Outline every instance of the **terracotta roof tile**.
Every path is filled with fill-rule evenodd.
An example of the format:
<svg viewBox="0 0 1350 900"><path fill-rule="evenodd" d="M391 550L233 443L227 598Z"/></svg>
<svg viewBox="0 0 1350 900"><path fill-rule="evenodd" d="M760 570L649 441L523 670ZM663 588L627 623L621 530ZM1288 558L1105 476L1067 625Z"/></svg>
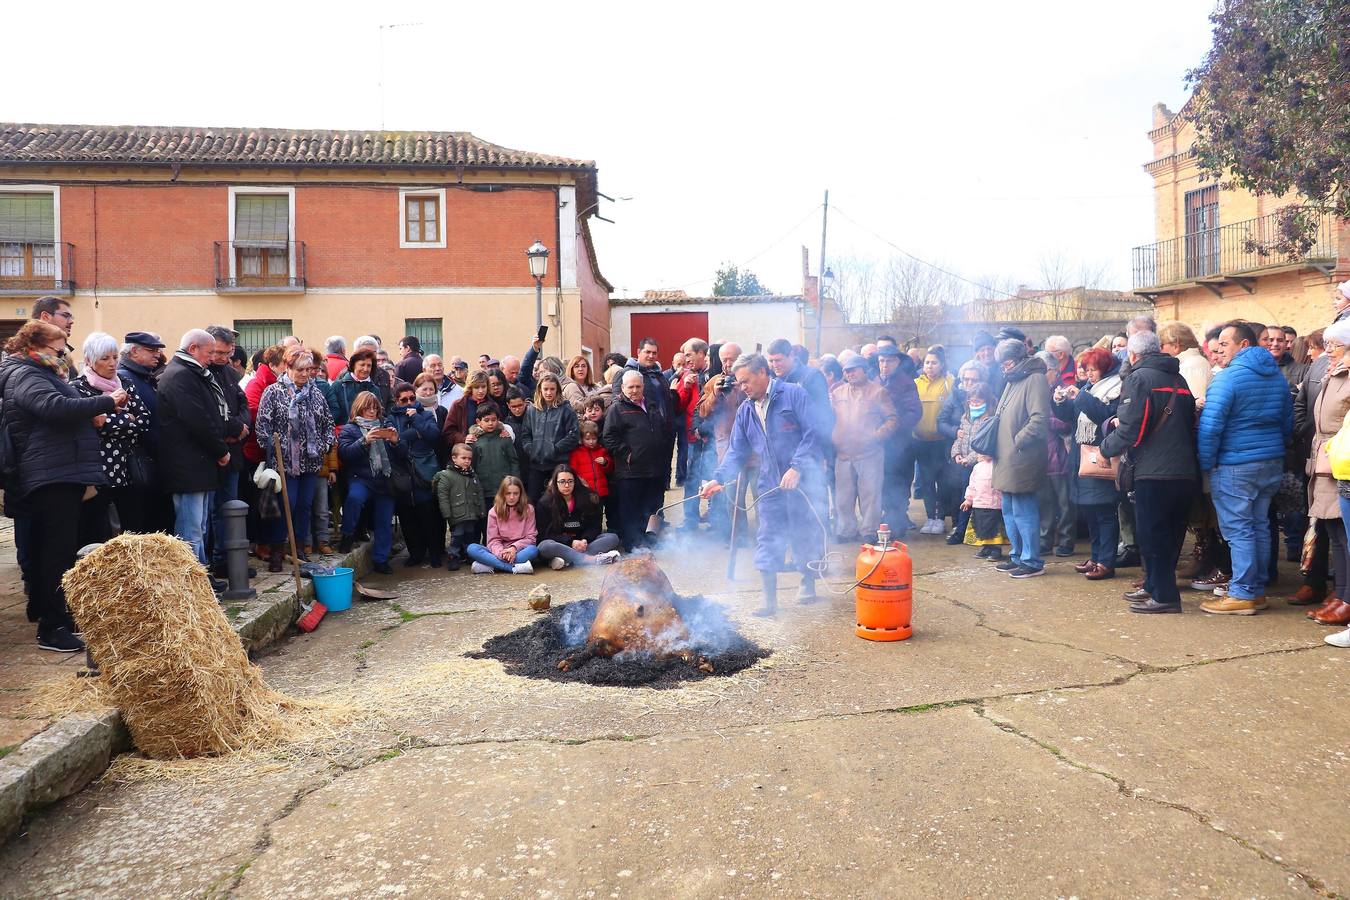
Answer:
<svg viewBox="0 0 1350 900"><path fill-rule="evenodd" d="M149 126L102 126L0 123L0 163L167 164L253 166L396 166L507 169L594 170L594 162L511 149L492 144L466 132L347 131Z"/></svg>

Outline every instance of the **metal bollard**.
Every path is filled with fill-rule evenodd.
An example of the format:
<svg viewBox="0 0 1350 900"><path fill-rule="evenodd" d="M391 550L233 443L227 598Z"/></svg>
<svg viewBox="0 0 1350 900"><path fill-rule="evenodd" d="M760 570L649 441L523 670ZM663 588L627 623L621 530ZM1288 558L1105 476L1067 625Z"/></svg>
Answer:
<svg viewBox="0 0 1350 900"><path fill-rule="evenodd" d="M249 585L248 570L248 542L246 530L246 518L249 508L247 503L239 500L232 500L223 504L222 510L224 534L223 548L225 552L228 580L228 588L220 595L223 600L246 600L256 597L256 590Z"/></svg>

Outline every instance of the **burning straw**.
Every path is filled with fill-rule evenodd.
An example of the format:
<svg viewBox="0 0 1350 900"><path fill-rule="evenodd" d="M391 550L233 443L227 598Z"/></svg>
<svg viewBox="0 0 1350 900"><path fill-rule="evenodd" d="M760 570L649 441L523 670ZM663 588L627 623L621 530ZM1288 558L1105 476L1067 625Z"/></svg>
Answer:
<svg viewBox="0 0 1350 900"><path fill-rule="evenodd" d="M92 552L67 573L62 582L72 614L83 630L85 641L102 670L99 699L119 707L137 747L148 756L165 760L264 747L287 739L294 731L303 705L267 687L218 606L206 574L185 543L161 534L119 536Z"/></svg>

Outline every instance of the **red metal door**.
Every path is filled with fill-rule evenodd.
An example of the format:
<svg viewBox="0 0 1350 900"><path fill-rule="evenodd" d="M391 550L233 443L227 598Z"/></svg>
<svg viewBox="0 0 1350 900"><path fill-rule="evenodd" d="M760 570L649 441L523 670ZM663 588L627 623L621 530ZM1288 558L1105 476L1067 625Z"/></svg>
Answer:
<svg viewBox="0 0 1350 900"><path fill-rule="evenodd" d="M683 343L693 337L708 341L708 312L673 312L633 313L630 319L631 347L630 354L635 356L639 341L649 337L656 340L662 366L667 368L673 355Z"/></svg>

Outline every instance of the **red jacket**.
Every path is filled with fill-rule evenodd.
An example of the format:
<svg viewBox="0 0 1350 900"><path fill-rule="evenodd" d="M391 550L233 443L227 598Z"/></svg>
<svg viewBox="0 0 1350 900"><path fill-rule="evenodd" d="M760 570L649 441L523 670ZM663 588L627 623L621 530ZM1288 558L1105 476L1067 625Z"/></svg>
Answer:
<svg viewBox="0 0 1350 900"><path fill-rule="evenodd" d="M693 384L686 384L684 380L684 374L682 370L676 377L676 386L675 390L677 415L686 431L687 440L691 443L699 443L699 437L693 428L694 413L701 399L702 389L707 380L704 373L697 373L698 377Z"/></svg>
<svg viewBox="0 0 1350 900"><path fill-rule="evenodd" d="M330 354L325 355L325 364L328 377L327 379L330 383L335 382L340 377L342 373L348 371L348 359L340 354Z"/></svg>
<svg viewBox="0 0 1350 900"><path fill-rule="evenodd" d="M252 421L256 419L262 394L267 387L277 382L278 378L269 366L261 363L254 376L249 382L244 391ZM243 448L243 454L248 461L255 464L264 460L265 455L257 442L255 434L251 431Z"/></svg>
<svg viewBox="0 0 1350 900"><path fill-rule="evenodd" d="M569 464L583 481L602 498L608 497L608 476L613 470L613 460L609 451L599 444L593 448L588 448L583 445L572 450L569 459ZM596 461L603 459L603 464Z"/></svg>

